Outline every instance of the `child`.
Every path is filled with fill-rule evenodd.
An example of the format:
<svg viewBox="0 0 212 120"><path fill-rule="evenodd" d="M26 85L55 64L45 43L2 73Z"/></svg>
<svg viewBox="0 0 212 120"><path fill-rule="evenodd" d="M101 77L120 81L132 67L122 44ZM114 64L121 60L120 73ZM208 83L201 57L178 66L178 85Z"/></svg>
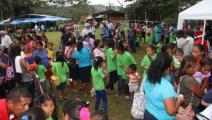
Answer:
<svg viewBox="0 0 212 120"><path fill-rule="evenodd" d="M128 99L129 99L129 88L127 84L128 84L127 81L127 70L129 67L129 65L134 64L136 64L135 60L131 54L129 52L125 51L124 45L123 44L119 44L118 47L117 65L117 71L119 80L118 83L118 94L119 96L124 88L125 94L125 98Z"/></svg>
<svg viewBox="0 0 212 120"><path fill-rule="evenodd" d="M45 113L46 117L46 120L53 120L53 116L54 118L55 120L57 118L55 108L56 105L53 99L53 98L48 95L44 95L39 97L39 102L40 106ZM54 115L55 112L55 116L52 115Z"/></svg>
<svg viewBox="0 0 212 120"><path fill-rule="evenodd" d="M210 73L211 67L211 62L205 60L201 60L200 63L200 69L199 70L195 72L193 76L200 85L202 84L203 80L207 80L211 75Z"/></svg>
<svg viewBox="0 0 212 120"><path fill-rule="evenodd" d="M65 99L65 95L66 91L67 80L69 76L69 70L68 66L65 61L64 58L63 53L61 52L57 52L56 55L56 61L53 65L51 71L52 69L52 73L58 77L60 81L60 84L57 86L58 92L59 97L62 102Z"/></svg>
<svg viewBox="0 0 212 120"><path fill-rule="evenodd" d="M144 75L146 72L149 68L149 67L154 59L156 58L155 49L156 48L152 45L149 45L146 49L146 54L142 60L141 62L141 66L144 70Z"/></svg>
<svg viewBox="0 0 212 120"><path fill-rule="evenodd" d="M101 111L95 111L91 116L91 120L110 120L108 114L105 113Z"/></svg>
<svg viewBox="0 0 212 120"><path fill-rule="evenodd" d="M63 106L63 120L90 120L90 112L88 108L88 106L85 102L77 100L69 100L65 102Z"/></svg>
<svg viewBox="0 0 212 120"><path fill-rule="evenodd" d="M107 92L110 92L114 90L114 85L117 80L118 80L117 71L117 50L115 48L115 41L113 40L109 40L107 46L108 48L106 50L106 57L107 71L109 74L109 82L107 86L106 85L106 89L109 91Z"/></svg>
<svg viewBox="0 0 212 120"><path fill-rule="evenodd" d="M47 71L47 69L41 64L41 60L40 57L35 57L35 61L37 66L36 70L38 77L39 75L39 80L41 81L39 81L41 85L44 92L46 92L46 78L45 74Z"/></svg>
<svg viewBox="0 0 212 120"><path fill-rule="evenodd" d="M107 105L108 105L106 92L105 89L104 79L105 81L107 77L107 73L103 70L102 66L103 68L102 64L103 66L103 58L101 57L96 57L94 60L94 64L92 69L91 70L92 78L93 82L93 86L96 92L96 97L95 110L98 110L99 109L99 105L101 98L103 101L103 111L106 112L107 112Z"/></svg>
<svg viewBox="0 0 212 120"><path fill-rule="evenodd" d="M21 120L45 120L45 114L43 110L39 107L33 107L29 109L21 118Z"/></svg>
<svg viewBox="0 0 212 120"><path fill-rule="evenodd" d="M52 42L48 42L47 45L47 50L46 48L47 52L48 60L50 60L51 61L53 57L53 43Z"/></svg>
<svg viewBox="0 0 212 120"><path fill-rule="evenodd" d="M140 76L138 72L136 72L137 68L135 64L131 64L129 67L128 71L129 85L128 83L129 88L130 96L131 94L131 99L133 99L134 93L138 91L139 86L140 82Z"/></svg>
<svg viewBox="0 0 212 120"><path fill-rule="evenodd" d="M46 79L50 81L51 79L52 74L51 69L53 61L53 53L54 55L53 48L53 43L52 42L48 42L47 45L47 50L46 48L47 51L48 63L46 75ZM52 91L52 87L53 89L52 84L52 83L49 82L50 86L50 91Z"/></svg>
<svg viewBox="0 0 212 120"><path fill-rule="evenodd" d="M184 56L183 50L180 48L176 48L176 50L175 55L172 56L173 62L173 66L175 71L179 69L181 64L181 62Z"/></svg>

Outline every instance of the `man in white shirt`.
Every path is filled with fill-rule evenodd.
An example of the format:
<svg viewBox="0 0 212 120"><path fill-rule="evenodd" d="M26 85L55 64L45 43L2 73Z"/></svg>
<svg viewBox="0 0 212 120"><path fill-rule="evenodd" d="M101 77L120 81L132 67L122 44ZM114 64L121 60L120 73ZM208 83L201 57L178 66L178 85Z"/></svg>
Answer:
<svg viewBox="0 0 212 120"><path fill-rule="evenodd" d="M82 35L83 39L87 34L88 36L88 33L92 33L92 31L90 27L90 24L89 23L85 23L85 27L82 31Z"/></svg>
<svg viewBox="0 0 212 120"><path fill-rule="evenodd" d="M2 30L1 32L0 30L1 41L1 45L4 46L5 49L7 50L8 49L10 44L12 44L12 40L11 40L10 36L7 35L7 32Z"/></svg>

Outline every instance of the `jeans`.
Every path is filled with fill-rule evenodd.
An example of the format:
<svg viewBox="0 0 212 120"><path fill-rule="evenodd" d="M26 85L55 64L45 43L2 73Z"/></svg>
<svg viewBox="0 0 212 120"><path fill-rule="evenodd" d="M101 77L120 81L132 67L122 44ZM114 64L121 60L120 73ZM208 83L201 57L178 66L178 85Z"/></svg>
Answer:
<svg viewBox="0 0 212 120"><path fill-rule="evenodd" d="M144 116L144 120L157 120L153 115L146 110L145 109Z"/></svg>
<svg viewBox="0 0 212 120"><path fill-rule="evenodd" d="M130 94L129 91L129 87L126 83L126 80L124 79L119 75L118 78L119 79L118 82L118 95L119 93L119 96L124 88L125 95L129 95Z"/></svg>
<svg viewBox="0 0 212 120"><path fill-rule="evenodd" d="M103 102L103 107L102 108L103 112L107 112L107 106L108 104L106 92L105 90L96 90L96 96L95 109L97 111L99 107L100 102L101 98Z"/></svg>
<svg viewBox="0 0 212 120"><path fill-rule="evenodd" d="M131 39L130 41L129 39L129 44L130 48L133 53L136 53L136 40L135 39Z"/></svg>

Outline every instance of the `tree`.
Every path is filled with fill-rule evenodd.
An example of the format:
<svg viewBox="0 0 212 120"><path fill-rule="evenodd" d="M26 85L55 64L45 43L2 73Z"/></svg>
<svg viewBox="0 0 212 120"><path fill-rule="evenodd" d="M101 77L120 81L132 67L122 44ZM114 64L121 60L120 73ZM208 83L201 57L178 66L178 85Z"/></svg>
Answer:
<svg viewBox="0 0 212 120"><path fill-rule="evenodd" d="M147 17L149 20L158 21L167 20L170 22L175 23L177 19L178 13L184 9L185 9L191 6L199 1L200 0L134 0L136 1L132 4L127 6L127 8L125 9L128 13L130 17L130 18L134 18L132 17L135 16L135 19L139 19L140 16L140 19L144 20L144 16L146 11L147 13ZM134 1L132 0L124 0L127 1ZM135 12L133 13L132 11L134 10ZM134 15L135 14L137 15Z"/></svg>

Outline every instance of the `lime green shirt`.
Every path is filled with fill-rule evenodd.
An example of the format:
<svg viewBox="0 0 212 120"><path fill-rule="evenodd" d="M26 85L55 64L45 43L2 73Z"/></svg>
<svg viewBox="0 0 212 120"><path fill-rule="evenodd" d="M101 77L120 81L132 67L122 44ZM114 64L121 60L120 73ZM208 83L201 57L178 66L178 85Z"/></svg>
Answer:
<svg viewBox="0 0 212 120"><path fill-rule="evenodd" d="M98 70L94 69L94 66L91 70L91 73L93 82L93 86L95 90L104 90L105 89L104 80L104 74L102 68L98 68Z"/></svg>
<svg viewBox="0 0 212 120"><path fill-rule="evenodd" d="M158 43L156 47L156 52L159 53L160 52L163 45L164 44Z"/></svg>
<svg viewBox="0 0 212 120"><path fill-rule="evenodd" d="M118 54L117 57L117 72L119 76L120 74L123 79L127 79L127 74L126 70L128 69L129 65L134 64L136 64L134 57L128 52L125 51L124 54Z"/></svg>
<svg viewBox="0 0 212 120"><path fill-rule="evenodd" d="M114 60L113 57L115 53L115 52L112 48L108 48L106 51L107 63L107 71L109 72L113 71L117 69L117 62L116 57Z"/></svg>
<svg viewBox="0 0 212 120"><path fill-rule="evenodd" d="M149 57L146 55L145 55L141 62L141 67L144 68L149 67L151 65L151 61ZM156 54L152 54L154 55L150 56L152 59L153 61L156 57ZM144 73L146 73L146 70L144 70Z"/></svg>
<svg viewBox="0 0 212 120"><path fill-rule="evenodd" d="M50 116L45 120L52 120L54 119Z"/></svg>
<svg viewBox="0 0 212 120"><path fill-rule="evenodd" d="M175 69L179 69L181 65L180 61L173 55L172 57L173 59L173 64Z"/></svg>
<svg viewBox="0 0 212 120"><path fill-rule="evenodd" d="M40 81L41 82L45 81L46 77L45 74L47 71L47 69L42 65L38 65L37 68L37 73L39 77Z"/></svg>
<svg viewBox="0 0 212 120"><path fill-rule="evenodd" d="M63 67L61 62L57 62L53 64L52 69L53 74L59 76L60 82L61 83L66 82L68 78L67 78L69 71L68 65L64 62L64 63Z"/></svg>

